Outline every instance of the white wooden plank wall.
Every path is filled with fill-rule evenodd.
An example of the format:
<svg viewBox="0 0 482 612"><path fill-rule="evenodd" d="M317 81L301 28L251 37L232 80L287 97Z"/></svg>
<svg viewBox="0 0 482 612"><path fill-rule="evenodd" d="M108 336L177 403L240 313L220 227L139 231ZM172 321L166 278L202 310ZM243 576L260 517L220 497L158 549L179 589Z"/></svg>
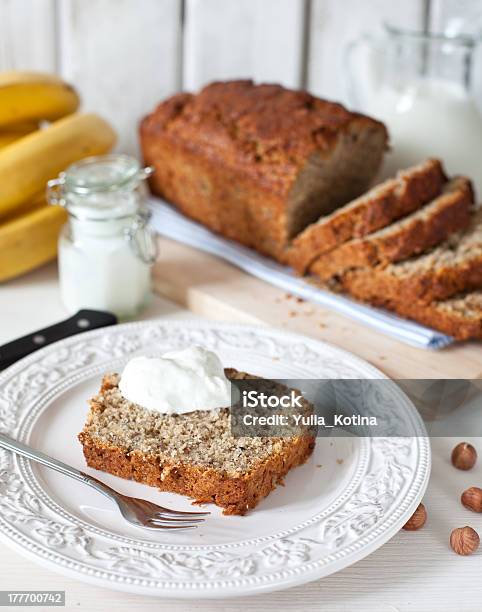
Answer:
<svg viewBox="0 0 482 612"><path fill-rule="evenodd" d="M480 36L482 32L482 2L479 0L431 0L430 9L430 26L433 31L448 31L453 34L460 33L471 34Z"/></svg>
<svg viewBox="0 0 482 612"><path fill-rule="evenodd" d="M0 70L23 69L54 71L56 67L56 39L55 0L0 0Z"/></svg>
<svg viewBox="0 0 482 612"><path fill-rule="evenodd" d="M210 81L244 77L262 81L278 82L289 87L301 86L304 57L303 48L306 1L302 0L218 0L186 0L185 12L184 59L184 84L186 89L195 90Z"/></svg>
<svg viewBox="0 0 482 612"><path fill-rule="evenodd" d="M137 153L137 122L158 102L181 88L180 72L181 10L180 0L66 0L59 2L59 52L61 73L81 91L85 109L97 112L109 119L119 133L118 150Z"/></svg>
<svg viewBox="0 0 482 612"><path fill-rule="evenodd" d="M382 0L233 0L0 0L0 70L13 69L57 70L76 85L84 99L84 108L97 111L110 119L120 134L119 150L137 153L137 123L159 100L180 89L195 90L211 80L234 78L253 78L259 81L279 82L292 87L308 87L314 94L345 101L342 60L344 46L365 31L376 31L384 20L403 26L422 28L428 0L405 0L401 3ZM444 29L448 24L456 28L461 20L474 31L482 29L482 0L430 0L430 25L435 29Z"/></svg>
<svg viewBox="0 0 482 612"><path fill-rule="evenodd" d="M382 0L322 0L311 0L309 40L308 89L313 93L320 96L346 102L346 91L343 58L345 46L365 33L371 34L380 32L381 26L385 21L396 24L402 27L421 28L423 24L424 0L405 0L401 2Z"/></svg>

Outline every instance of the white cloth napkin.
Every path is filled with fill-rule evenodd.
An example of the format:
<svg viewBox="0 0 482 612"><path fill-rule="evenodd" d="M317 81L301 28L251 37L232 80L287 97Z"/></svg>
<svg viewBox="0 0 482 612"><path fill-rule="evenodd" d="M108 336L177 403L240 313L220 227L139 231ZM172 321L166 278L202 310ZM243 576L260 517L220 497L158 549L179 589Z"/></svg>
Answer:
<svg viewBox="0 0 482 612"><path fill-rule="evenodd" d="M329 308L410 345L428 349L440 349L454 342L453 338L421 325L401 318L386 311L361 304L343 296L320 289L295 275L290 269L256 253L252 250L220 236L182 215L160 198L151 198L149 203L152 214L151 227L161 235L218 256L250 274L282 289L294 295Z"/></svg>

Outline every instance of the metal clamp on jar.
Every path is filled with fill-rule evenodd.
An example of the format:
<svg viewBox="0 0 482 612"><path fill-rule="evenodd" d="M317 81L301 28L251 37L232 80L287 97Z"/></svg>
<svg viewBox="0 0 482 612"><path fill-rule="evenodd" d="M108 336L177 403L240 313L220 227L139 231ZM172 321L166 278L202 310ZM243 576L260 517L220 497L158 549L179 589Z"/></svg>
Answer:
<svg viewBox="0 0 482 612"><path fill-rule="evenodd" d="M47 198L50 204L64 206L69 214L69 219L59 235L59 273L61 297L67 309L72 312L85 308L111 311L121 318L134 317L146 302L150 292L150 267L157 255L154 237L147 225L150 216L146 206L146 190L144 181L152 172L151 168L141 168L137 159L122 155L108 155L89 158L72 165L56 179L48 181Z"/></svg>

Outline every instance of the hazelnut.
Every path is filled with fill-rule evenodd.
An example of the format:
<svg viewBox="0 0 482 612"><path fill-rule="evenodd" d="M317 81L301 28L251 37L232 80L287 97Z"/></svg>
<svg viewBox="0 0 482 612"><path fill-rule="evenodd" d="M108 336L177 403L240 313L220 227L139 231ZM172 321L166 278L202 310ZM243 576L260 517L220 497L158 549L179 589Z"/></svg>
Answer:
<svg viewBox="0 0 482 612"><path fill-rule="evenodd" d="M469 470L475 465L477 458L477 453L475 448L469 443L465 442L461 442L453 449L451 457L452 463L457 469L464 470Z"/></svg>
<svg viewBox="0 0 482 612"><path fill-rule="evenodd" d="M424 505L421 502L411 517L406 523L403 527L404 530L414 531L419 529L423 527L426 521L427 517L427 513Z"/></svg>
<svg viewBox="0 0 482 612"><path fill-rule="evenodd" d="M475 512L482 513L482 489L477 487L471 487L462 493L461 502L466 508Z"/></svg>
<svg viewBox="0 0 482 612"><path fill-rule="evenodd" d="M471 555L478 549L480 541L478 533L472 528L466 525L465 527L457 528L453 530L450 536L450 544L453 550L458 554L464 556Z"/></svg>

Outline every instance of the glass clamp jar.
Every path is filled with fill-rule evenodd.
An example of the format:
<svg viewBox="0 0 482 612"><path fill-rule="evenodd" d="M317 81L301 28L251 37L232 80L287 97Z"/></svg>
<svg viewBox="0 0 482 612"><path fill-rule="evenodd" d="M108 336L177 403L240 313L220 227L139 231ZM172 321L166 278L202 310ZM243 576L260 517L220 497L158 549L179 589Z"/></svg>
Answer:
<svg viewBox="0 0 482 612"><path fill-rule="evenodd" d="M123 155L108 155L88 158L72 165L56 179L49 181L47 189L47 199L50 204L64 206L70 216L59 237L59 278L62 301L69 311L75 312L82 308L112 311L120 319L132 318L141 310L150 293L150 268L157 255L155 239L148 227L150 214L147 208L145 180L152 174L152 168L142 168L136 159Z"/></svg>

